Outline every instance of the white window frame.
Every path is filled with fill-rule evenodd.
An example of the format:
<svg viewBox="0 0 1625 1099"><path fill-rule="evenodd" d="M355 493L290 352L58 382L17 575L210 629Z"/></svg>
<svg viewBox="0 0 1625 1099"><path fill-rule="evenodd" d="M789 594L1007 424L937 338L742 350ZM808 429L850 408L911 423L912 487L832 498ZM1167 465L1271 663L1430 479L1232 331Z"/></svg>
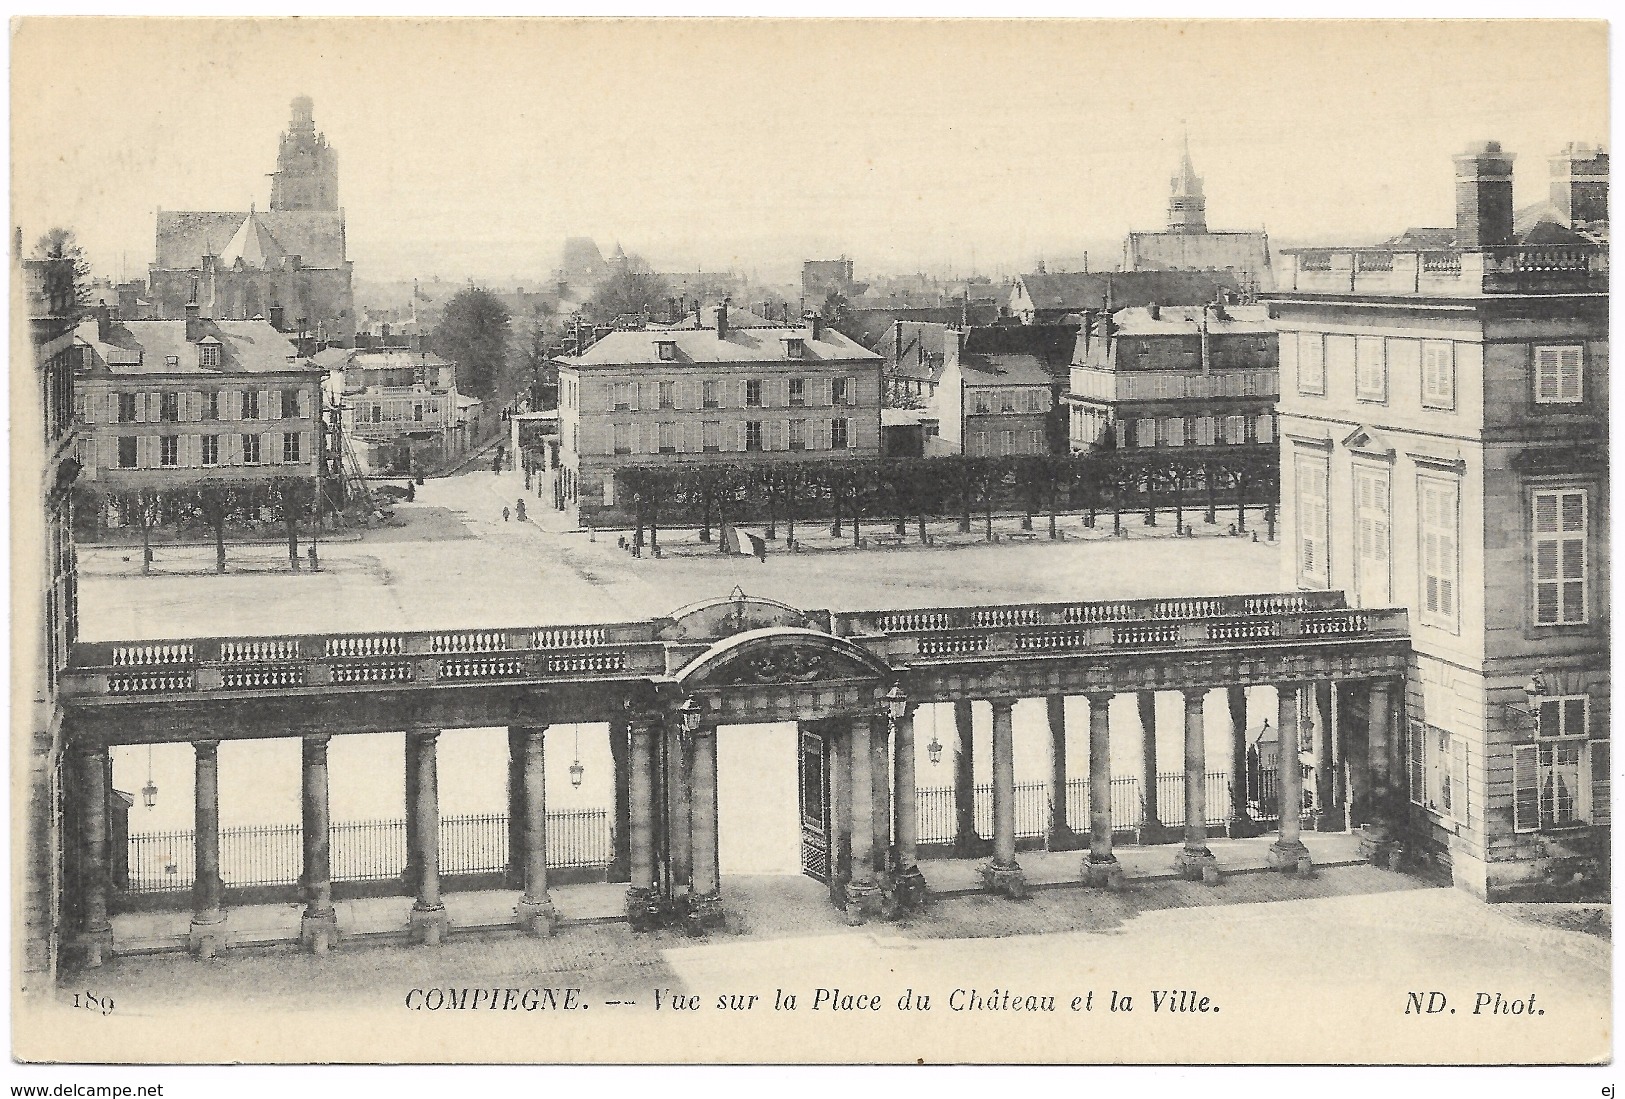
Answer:
<svg viewBox="0 0 1625 1099"><path fill-rule="evenodd" d="M661 421L658 425L658 451L664 454L677 453L679 449L678 440L678 424L674 421Z"/></svg>
<svg viewBox="0 0 1625 1099"><path fill-rule="evenodd" d="M1455 345L1453 341L1441 340L1420 341L1420 373L1421 403L1425 408L1448 411L1456 409L1456 376Z"/></svg>
<svg viewBox="0 0 1625 1099"><path fill-rule="evenodd" d="M1422 474L1417 480L1418 550L1419 585L1417 602L1420 622L1455 633L1458 629L1460 596L1460 484L1457 479ZM1451 514L1447 522L1442 516L1442 504L1448 499Z"/></svg>
<svg viewBox="0 0 1625 1099"><path fill-rule="evenodd" d="M1326 360L1324 335L1319 332L1297 332L1299 344L1296 357L1298 392L1303 395L1325 396L1326 392Z"/></svg>
<svg viewBox="0 0 1625 1099"><path fill-rule="evenodd" d="M1390 471L1385 467L1356 463L1352 467L1354 485L1355 589L1360 606L1388 606L1393 600L1392 500ZM1378 561L1381 569L1380 589L1373 581L1368 591L1368 576L1374 581Z"/></svg>
<svg viewBox="0 0 1625 1099"><path fill-rule="evenodd" d="M205 434L200 437L200 464L204 466L215 466L219 464L220 454L220 434Z"/></svg>
<svg viewBox="0 0 1625 1099"><path fill-rule="evenodd" d="M851 449L852 445L850 425L850 421L846 418L835 418L830 421L830 442L831 449Z"/></svg>
<svg viewBox="0 0 1625 1099"><path fill-rule="evenodd" d="M163 435L158 437L158 466L163 467L173 468L180 466L180 437L176 435Z"/></svg>
<svg viewBox="0 0 1625 1099"><path fill-rule="evenodd" d="M1355 393L1357 401L1386 404L1388 397L1388 367L1384 338L1380 336L1358 336L1356 340L1355 369Z"/></svg>
<svg viewBox="0 0 1625 1099"><path fill-rule="evenodd" d="M1589 542L1589 493L1585 488L1536 489L1531 494L1531 620L1536 627L1583 625L1589 621L1589 565L1591 556ZM1556 618L1542 619L1542 590L1547 587L1553 588ZM1578 585L1579 595L1578 617L1570 617L1567 612L1569 602L1566 597L1572 585ZM1543 499L1551 500L1552 530L1542 530L1541 512ZM1542 577L1544 547L1550 547L1550 562L1555 571L1553 575ZM1568 501L1578 500L1578 526L1569 526ZM1569 568L1573 563L1568 557L1571 546L1578 546L1578 576L1570 575Z"/></svg>
<svg viewBox="0 0 1625 1099"><path fill-rule="evenodd" d="M1467 772L1467 746L1465 738L1438 727L1414 721L1408 725L1407 767L1410 802L1442 816L1463 823L1468 821L1470 800Z"/></svg>
<svg viewBox="0 0 1625 1099"><path fill-rule="evenodd" d="M1538 345L1533 348L1533 371L1534 401L1538 404L1578 404L1584 402L1584 345L1578 344L1567 345Z"/></svg>
<svg viewBox="0 0 1625 1099"><path fill-rule="evenodd" d="M1522 833L1594 823L1592 745L1589 734L1591 720L1588 696L1582 695L1545 696L1535 701L1536 725L1534 741L1514 746L1514 831ZM1558 820L1554 803L1560 790L1558 767L1567 769L1571 764L1558 762L1559 753L1574 753L1574 782L1567 819Z"/></svg>
<svg viewBox="0 0 1625 1099"><path fill-rule="evenodd" d="M1294 471L1294 510L1297 534L1295 570L1300 587L1329 588L1331 575L1329 547L1330 521L1329 495L1330 467L1329 455L1300 453L1295 456Z"/></svg>

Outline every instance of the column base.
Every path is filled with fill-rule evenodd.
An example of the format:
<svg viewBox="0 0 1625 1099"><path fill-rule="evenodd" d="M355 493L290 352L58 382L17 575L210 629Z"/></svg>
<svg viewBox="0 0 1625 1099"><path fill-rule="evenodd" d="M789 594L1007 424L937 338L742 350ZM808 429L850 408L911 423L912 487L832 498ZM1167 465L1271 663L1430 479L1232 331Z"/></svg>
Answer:
<svg viewBox="0 0 1625 1099"><path fill-rule="evenodd" d="M1317 832L1341 832L1345 830L1345 819L1343 811L1339 808L1316 810L1313 816L1313 830Z"/></svg>
<svg viewBox="0 0 1625 1099"><path fill-rule="evenodd" d="M1153 820L1141 824L1136 830L1136 842L1140 845L1160 845L1175 841L1179 838L1178 831L1166 827L1158 821Z"/></svg>
<svg viewBox="0 0 1625 1099"><path fill-rule="evenodd" d="M1082 873L1085 884L1111 891L1120 891L1124 884L1124 875L1120 864L1113 855L1098 860L1092 855L1086 855L1082 862Z"/></svg>
<svg viewBox="0 0 1625 1099"><path fill-rule="evenodd" d="M74 947L79 956L80 963L87 968L97 968L112 959L114 941L112 928L109 926L104 929L81 932L74 940Z"/></svg>
<svg viewBox="0 0 1625 1099"><path fill-rule="evenodd" d="M720 899L720 891L713 891L708 893L691 895L686 918L691 927L704 931L723 929L726 925L726 915Z"/></svg>
<svg viewBox="0 0 1625 1099"><path fill-rule="evenodd" d="M188 934L188 948L192 954L205 959L212 958L230 946L225 913L219 913L210 919L199 919L196 915L190 924Z"/></svg>
<svg viewBox="0 0 1625 1099"><path fill-rule="evenodd" d="M661 922L662 905L656 889L632 886L627 889L625 905L626 918L630 929L635 932L645 932L655 930Z"/></svg>
<svg viewBox="0 0 1625 1099"><path fill-rule="evenodd" d="M868 916L880 914L882 909L883 895L880 890L873 882L852 880L845 885L845 901L844 908L848 924L854 926L862 924Z"/></svg>
<svg viewBox="0 0 1625 1099"><path fill-rule="evenodd" d="M522 896L516 905L516 916L518 924L529 934L538 937L547 937L552 935L558 921L557 914L549 896L544 892L540 900L532 900Z"/></svg>
<svg viewBox="0 0 1625 1099"><path fill-rule="evenodd" d="M328 909L322 912L312 913L308 911L302 915L300 939L302 948L308 952L315 954L323 954L332 949L336 948L339 942L339 929L335 910Z"/></svg>
<svg viewBox="0 0 1625 1099"><path fill-rule="evenodd" d="M1048 831L1045 842L1047 851L1066 851L1077 850L1087 845L1087 836L1082 836L1069 826L1063 826L1057 829L1053 828Z"/></svg>
<svg viewBox="0 0 1625 1099"><path fill-rule="evenodd" d="M1187 880L1198 881L1211 885L1218 884L1221 879L1221 873L1216 859L1206 847L1182 847L1174 862L1174 868L1179 875Z"/></svg>
<svg viewBox="0 0 1625 1099"><path fill-rule="evenodd" d="M439 945L450 931L449 919L443 904L430 907L421 907L414 905L409 917L408 931L412 941L424 945Z"/></svg>
<svg viewBox="0 0 1625 1099"><path fill-rule="evenodd" d="M1012 899L1025 899L1029 893L1028 884L1020 865L1013 861L1008 864L1002 864L994 860L981 867L980 872L986 892L1002 894Z"/></svg>
<svg viewBox="0 0 1625 1099"><path fill-rule="evenodd" d="M914 863L898 871L891 892L890 898L896 914L918 911L924 907L928 893L928 883L919 867Z"/></svg>
<svg viewBox="0 0 1625 1099"><path fill-rule="evenodd" d="M1394 871L1400 871L1404 854L1403 847L1386 823L1377 822L1363 825L1360 830L1359 856L1374 865Z"/></svg>
<svg viewBox="0 0 1625 1099"><path fill-rule="evenodd" d="M1310 857L1306 847L1300 841L1284 842L1277 840L1269 849L1267 856L1267 863L1270 868L1285 873L1297 873L1301 864L1309 861Z"/></svg>

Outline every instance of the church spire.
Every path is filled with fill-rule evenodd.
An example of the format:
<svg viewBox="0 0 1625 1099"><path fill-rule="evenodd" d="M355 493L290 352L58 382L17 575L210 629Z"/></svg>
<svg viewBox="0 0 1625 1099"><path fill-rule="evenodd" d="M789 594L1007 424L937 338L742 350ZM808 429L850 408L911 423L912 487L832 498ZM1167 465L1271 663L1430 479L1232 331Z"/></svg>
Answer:
<svg viewBox="0 0 1625 1099"><path fill-rule="evenodd" d="M1171 178L1171 194L1168 210L1168 231L1172 233L1205 234L1207 230L1205 219L1205 202L1202 179L1196 174L1190 153L1187 128L1183 137L1182 156L1178 172Z"/></svg>

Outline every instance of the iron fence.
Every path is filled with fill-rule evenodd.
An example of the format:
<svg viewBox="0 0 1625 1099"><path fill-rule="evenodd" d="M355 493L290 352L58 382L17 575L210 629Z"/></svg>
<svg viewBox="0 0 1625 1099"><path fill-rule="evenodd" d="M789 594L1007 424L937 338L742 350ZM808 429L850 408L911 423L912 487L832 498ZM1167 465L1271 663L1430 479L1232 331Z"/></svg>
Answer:
<svg viewBox="0 0 1625 1099"><path fill-rule="evenodd" d="M220 832L221 877L228 887L294 885L303 871L302 828L297 824L228 827ZM386 880L402 874L406 860L406 820L335 821L329 828L330 866L334 881ZM192 829L131 834L128 838L128 891L134 893L173 892L190 889L194 881L195 839ZM442 817L439 823L440 869L447 874L497 872L506 869L509 859L507 814L472 814ZM547 814L548 866L561 868L605 865L613 859L613 830L609 811L601 808Z"/></svg>
<svg viewBox="0 0 1625 1099"><path fill-rule="evenodd" d="M1110 803L1111 823L1114 831L1130 831L1138 828L1142 817L1142 810L1139 779L1134 776L1121 776L1112 779L1110 786ZM1067 823L1073 831L1082 834L1090 831L1090 809L1087 778L1068 779L1066 790L1067 810Z"/></svg>

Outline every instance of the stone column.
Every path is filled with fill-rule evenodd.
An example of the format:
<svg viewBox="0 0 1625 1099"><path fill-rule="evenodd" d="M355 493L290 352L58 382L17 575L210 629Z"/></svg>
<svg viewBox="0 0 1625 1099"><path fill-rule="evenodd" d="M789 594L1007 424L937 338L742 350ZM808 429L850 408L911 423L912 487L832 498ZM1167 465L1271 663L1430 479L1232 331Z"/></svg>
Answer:
<svg viewBox="0 0 1625 1099"><path fill-rule="evenodd" d="M1407 775L1400 759L1393 721L1394 698L1396 685L1388 679L1376 679L1369 683L1367 732L1371 785L1368 821L1361 830L1360 855L1380 865L1394 866L1399 854L1397 839L1406 800Z"/></svg>
<svg viewBox="0 0 1625 1099"><path fill-rule="evenodd" d="M975 828L975 805L973 712L971 700L957 700L954 705L957 751L954 757L954 778L956 825L955 849L958 858L974 857L981 853L985 845Z"/></svg>
<svg viewBox="0 0 1625 1099"><path fill-rule="evenodd" d="M96 968L111 957L113 943L113 932L109 917L108 898L110 883L108 820L107 814L109 765L107 748L95 747L77 752L81 820L82 924L77 942L85 965Z"/></svg>
<svg viewBox="0 0 1625 1099"><path fill-rule="evenodd" d="M1154 844L1165 842L1165 834L1160 818L1158 782L1157 736L1154 691L1138 691L1136 698L1141 730L1141 762L1140 791L1142 807L1139 842L1143 844Z"/></svg>
<svg viewBox="0 0 1625 1099"><path fill-rule="evenodd" d="M323 734L302 737L302 826L306 904L301 923L301 943L306 950L320 955L338 944L338 930L336 912L333 906L330 861L330 835L328 763L327 759L328 737Z"/></svg>
<svg viewBox="0 0 1625 1099"><path fill-rule="evenodd" d="M668 802L667 831L671 902L676 910L686 912L692 892L692 823L691 819L692 753L676 718L667 722L668 768L667 772Z"/></svg>
<svg viewBox="0 0 1625 1099"><path fill-rule="evenodd" d="M1212 883L1218 880L1217 863L1207 845L1206 819L1204 700L1207 692L1205 688L1189 688L1182 691L1184 710L1184 774L1185 812L1184 841L1175 865L1183 876Z"/></svg>
<svg viewBox="0 0 1625 1099"><path fill-rule="evenodd" d="M629 795L629 887L627 891L626 908L629 925L635 932L652 928L651 903L658 891L655 851L655 806L654 773L657 724L646 717L638 717L630 726Z"/></svg>
<svg viewBox="0 0 1625 1099"><path fill-rule="evenodd" d="M417 740L417 802L416 823L421 859L421 867L415 901L409 919L409 931L413 940L428 945L437 945L450 929L440 890L437 741L439 729L419 729L409 731L408 736ZM527 787L527 809L531 791Z"/></svg>
<svg viewBox="0 0 1625 1099"><path fill-rule="evenodd" d="M220 874L218 741L195 741L193 914L188 935L190 951L201 957L212 957L227 946L226 917L222 904L223 885Z"/></svg>
<svg viewBox="0 0 1625 1099"><path fill-rule="evenodd" d="M872 812L877 876L877 885L889 896L892 883L892 811L890 737L890 717L882 711L871 720L871 778L873 785Z"/></svg>
<svg viewBox="0 0 1625 1099"><path fill-rule="evenodd" d="M622 718L609 722L608 737L612 761L614 793L613 828L614 845L607 880L613 882L630 882L630 846L631 838L630 813L630 722Z"/></svg>
<svg viewBox="0 0 1625 1099"><path fill-rule="evenodd" d="M989 891L1000 892L1012 897L1025 896L1027 882L1016 858L1015 792L1013 748L1013 710L1016 699L998 698L992 700L993 855L990 861L983 869L984 883Z"/></svg>
<svg viewBox="0 0 1625 1099"><path fill-rule="evenodd" d="M1347 820L1350 828L1357 830L1368 821L1371 807L1371 764L1368 744L1367 721L1348 719L1355 709L1350 703L1351 693L1360 689L1356 684L1340 684L1341 701L1339 727L1343 734L1343 744L1347 773Z"/></svg>
<svg viewBox="0 0 1625 1099"><path fill-rule="evenodd" d="M830 871L829 888L832 902L844 908L847 900L847 885L852 877L851 776L851 752L847 734L836 722L821 723L821 730L827 746L830 781Z"/></svg>
<svg viewBox="0 0 1625 1099"><path fill-rule="evenodd" d="M509 888L523 888L525 883L526 849L525 750L527 731L524 727L511 726L507 729L508 749L507 773L509 857L505 881ZM408 806L412 806L417 798L411 791L415 780L409 779ZM410 826L407 830L415 851L415 828ZM410 755L407 762L409 775L415 766ZM415 819L415 809L409 808L409 822ZM408 745L413 743L409 736Z"/></svg>
<svg viewBox="0 0 1625 1099"><path fill-rule="evenodd" d="M692 760L692 872L693 894L690 918L699 929L721 927L725 920L720 898L716 725L706 724L694 733Z"/></svg>
<svg viewBox="0 0 1625 1099"><path fill-rule="evenodd" d="M850 777L849 788L851 831L851 875L846 887L846 912L849 923L861 923L866 915L878 910L879 895L874 874L873 795L871 732L871 714L863 713L851 718L848 744Z"/></svg>
<svg viewBox="0 0 1625 1099"><path fill-rule="evenodd" d="M914 734L915 703L910 702L903 716L896 721L893 747L895 832L897 870L895 888L897 902L905 909L916 908L924 902L927 884L917 862L918 825L916 749Z"/></svg>
<svg viewBox="0 0 1625 1099"><path fill-rule="evenodd" d="M1232 838L1244 838L1258 835L1262 830L1247 811L1247 700L1245 687L1233 686L1226 690L1227 709L1230 721L1230 776L1231 808L1227 825L1227 833Z"/></svg>
<svg viewBox="0 0 1625 1099"><path fill-rule="evenodd" d="M1342 705L1341 685L1333 681L1329 681L1322 685L1319 694L1319 706L1329 728L1332 766L1332 804L1337 815L1338 830L1346 829L1347 821L1346 805L1347 799L1347 766L1348 762L1346 718Z"/></svg>
<svg viewBox="0 0 1625 1099"><path fill-rule="evenodd" d="M1269 850L1268 861L1271 867L1286 872L1306 872L1310 869L1309 854L1302 842L1300 820L1303 792L1298 723L1300 689L1296 686L1277 686L1279 751L1277 765L1277 787L1279 799L1279 837Z"/></svg>
<svg viewBox="0 0 1625 1099"><path fill-rule="evenodd" d="M1330 831L1328 815L1332 810L1332 773L1333 765L1329 708L1323 709L1320 705L1321 683L1306 685L1300 692L1300 705L1312 759L1314 824L1314 831Z"/></svg>
<svg viewBox="0 0 1625 1099"><path fill-rule="evenodd" d="M545 788L545 742L546 726L525 728L522 760L524 863L524 891L515 909L519 925L534 936L551 935L557 919L548 890L547 823Z"/></svg>
<svg viewBox="0 0 1625 1099"><path fill-rule="evenodd" d="M404 737L404 807L406 842L406 863L402 873L403 886L406 892L415 896L421 872L421 854L417 821L419 765L417 761L418 743L408 732ZM512 887L518 887L521 883L515 849L522 846L522 836L515 837L516 820L522 820L522 808L516 810L512 793L517 783L516 766L513 761L514 730L510 730L510 870Z"/></svg>
<svg viewBox="0 0 1625 1099"><path fill-rule="evenodd" d="M1112 848L1110 733L1109 706L1112 696L1109 692L1089 694L1089 803L1090 843L1089 852L1083 861L1083 877L1091 885L1115 889L1122 885L1122 872Z"/></svg>
<svg viewBox="0 0 1625 1099"><path fill-rule="evenodd" d="M1046 697L1046 710L1050 744L1049 817L1045 847L1050 850L1075 850L1079 839L1068 822L1067 812L1068 763L1067 754L1067 738L1064 695L1051 695Z"/></svg>

